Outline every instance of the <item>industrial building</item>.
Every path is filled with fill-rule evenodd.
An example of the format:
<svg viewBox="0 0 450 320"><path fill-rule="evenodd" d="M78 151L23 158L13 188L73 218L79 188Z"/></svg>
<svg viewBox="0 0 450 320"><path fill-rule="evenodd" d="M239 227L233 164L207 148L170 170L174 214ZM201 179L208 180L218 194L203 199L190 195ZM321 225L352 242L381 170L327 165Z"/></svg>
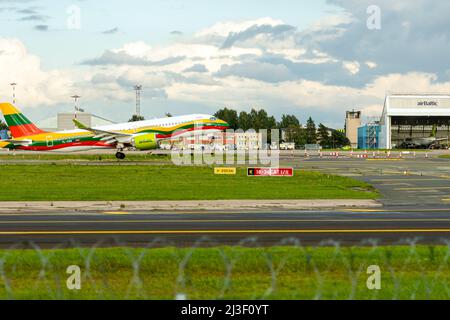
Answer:
<svg viewBox="0 0 450 320"><path fill-rule="evenodd" d="M358 129L361 125L361 113L362 112L353 110L354 111L347 111L346 115L345 130L346 136L349 140L353 149L358 147Z"/></svg>
<svg viewBox="0 0 450 320"><path fill-rule="evenodd" d="M380 139L382 134L380 125L376 123L370 123L358 128L358 149L380 149Z"/></svg>
<svg viewBox="0 0 450 320"><path fill-rule="evenodd" d="M382 116L380 120L379 147L384 149L407 148L443 148L449 146L450 130L450 94L391 94L386 96Z"/></svg>

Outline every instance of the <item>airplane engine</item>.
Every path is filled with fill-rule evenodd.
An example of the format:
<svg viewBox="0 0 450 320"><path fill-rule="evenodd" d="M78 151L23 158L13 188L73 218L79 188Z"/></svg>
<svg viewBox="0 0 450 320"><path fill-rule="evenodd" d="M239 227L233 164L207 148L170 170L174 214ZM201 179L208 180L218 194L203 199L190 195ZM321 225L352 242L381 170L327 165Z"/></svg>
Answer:
<svg viewBox="0 0 450 320"><path fill-rule="evenodd" d="M147 134L139 135L133 138L132 143L133 147L134 147L139 150L148 150L157 149L159 145L156 136L156 134L152 133Z"/></svg>

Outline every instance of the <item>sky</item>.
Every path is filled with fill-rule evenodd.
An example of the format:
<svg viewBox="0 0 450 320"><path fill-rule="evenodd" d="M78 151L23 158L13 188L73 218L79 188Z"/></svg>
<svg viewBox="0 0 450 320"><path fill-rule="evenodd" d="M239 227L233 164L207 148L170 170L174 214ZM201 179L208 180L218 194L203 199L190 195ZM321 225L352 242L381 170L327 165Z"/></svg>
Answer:
<svg viewBox="0 0 450 320"><path fill-rule="evenodd" d="M304 124L309 116L329 126L342 128L346 110L361 109L365 118L381 114L385 94L391 92L450 92L450 23L447 16L450 11L450 2L445 0L325 0L315 1L281 0L276 1L236 0L218 1L195 0L132 0L128 1L110 0L0 0L0 100L10 101L12 93L10 83L16 82L17 104L29 118L39 121L73 109L72 94L81 95L80 105L87 111L119 122L127 120L134 111L134 84L142 84L142 113L147 118L161 117L165 114L213 113L223 107L246 111L263 108L278 118L283 114L295 114Z"/></svg>

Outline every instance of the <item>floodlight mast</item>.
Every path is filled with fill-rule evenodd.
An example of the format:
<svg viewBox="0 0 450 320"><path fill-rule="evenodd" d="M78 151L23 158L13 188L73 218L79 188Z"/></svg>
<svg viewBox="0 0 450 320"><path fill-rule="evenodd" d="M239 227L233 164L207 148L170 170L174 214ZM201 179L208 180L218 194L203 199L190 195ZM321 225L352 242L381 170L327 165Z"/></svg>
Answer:
<svg viewBox="0 0 450 320"><path fill-rule="evenodd" d="M135 84L134 89L136 92L136 108L135 112L136 116L140 117L141 115L141 97L142 85L136 85Z"/></svg>
<svg viewBox="0 0 450 320"><path fill-rule="evenodd" d="M12 88L12 92L13 104L16 104L16 96L15 89L17 85L17 83L13 82L14 83L10 83L10 84Z"/></svg>

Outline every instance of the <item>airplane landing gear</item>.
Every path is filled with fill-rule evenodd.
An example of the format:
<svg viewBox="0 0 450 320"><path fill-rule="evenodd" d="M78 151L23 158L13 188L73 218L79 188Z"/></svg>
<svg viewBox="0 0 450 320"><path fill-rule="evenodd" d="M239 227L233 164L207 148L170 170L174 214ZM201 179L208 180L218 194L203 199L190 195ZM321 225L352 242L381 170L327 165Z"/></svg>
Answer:
<svg viewBox="0 0 450 320"><path fill-rule="evenodd" d="M120 160L122 160L126 158L126 157L125 153L119 151L119 152L116 153L116 158Z"/></svg>

